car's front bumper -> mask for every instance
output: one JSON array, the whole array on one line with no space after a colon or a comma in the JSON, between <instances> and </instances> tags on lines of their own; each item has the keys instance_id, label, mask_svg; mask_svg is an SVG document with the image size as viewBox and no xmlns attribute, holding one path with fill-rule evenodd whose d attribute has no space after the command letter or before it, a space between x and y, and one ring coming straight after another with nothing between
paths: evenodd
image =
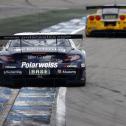
<instances>
[{"instance_id":1,"label":"car's front bumper","mask_svg":"<svg viewBox=\"0 0 126 126\"><path fill-rule=\"evenodd\" d=\"M91 35L89 36L100 37L126 37L126 30L107 30L109 29L105 30L104 29L102 30L94 30L87 34Z\"/></svg>"}]
</instances>

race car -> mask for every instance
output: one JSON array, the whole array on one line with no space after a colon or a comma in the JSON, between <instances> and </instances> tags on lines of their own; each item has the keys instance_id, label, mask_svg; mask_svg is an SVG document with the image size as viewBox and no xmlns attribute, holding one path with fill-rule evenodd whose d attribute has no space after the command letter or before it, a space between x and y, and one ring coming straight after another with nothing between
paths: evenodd
<instances>
[{"instance_id":1,"label":"race car","mask_svg":"<svg viewBox=\"0 0 126 126\"><path fill-rule=\"evenodd\" d=\"M29 32L31 33L20 33L16 34L13 36L1 36L0 38L5 39L10 39L4 47L0 52L0 85L3 86L42 86L46 84L46 86L84 86L86 83L86 54L84 50L81 50L77 49L73 41L74 37L78 36L80 35L70 35L58 33L35 33Z\"/></svg>"},{"instance_id":2,"label":"race car","mask_svg":"<svg viewBox=\"0 0 126 126\"><path fill-rule=\"evenodd\" d=\"M93 14L91 14L87 16L86 25L85 34L87 37L94 36L99 36L116 35L114 36L122 35L126 35L126 6L120 5L106 5L104 6L86 6L87 10L94 9L96 10L97 8L97 12Z\"/></svg>"}]
</instances>

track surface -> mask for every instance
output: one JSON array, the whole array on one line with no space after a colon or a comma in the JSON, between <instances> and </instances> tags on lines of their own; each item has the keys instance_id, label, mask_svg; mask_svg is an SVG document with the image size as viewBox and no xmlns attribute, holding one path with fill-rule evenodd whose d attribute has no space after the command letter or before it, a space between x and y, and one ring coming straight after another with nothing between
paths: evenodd
<instances>
[{"instance_id":1,"label":"track surface","mask_svg":"<svg viewBox=\"0 0 126 126\"><path fill-rule=\"evenodd\" d=\"M84 47L87 53L87 85L86 87L76 88L71 88L67 89L66 104L67 109L66 110L66 117L67 121L66 122L67 126L126 126L126 62L126 43L125 39L99 38L87 38L84 42Z\"/></svg>"},{"instance_id":2,"label":"track surface","mask_svg":"<svg viewBox=\"0 0 126 126\"><path fill-rule=\"evenodd\" d=\"M10 17L29 14L40 12L42 12L55 9L60 9L77 8L83 8L88 5L95 5L99 4L102 5L107 4L111 4L115 1L113 0L103 0L105 1L101 0L0 0L0 19ZM126 3L126 1L124 0L116 0L118 4L119 3Z\"/></svg>"},{"instance_id":3,"label":"track surface","mask_svg":"<svg viewBox=\"0 0 126 126\"><path fill-rule=\"evenodd\" d=\"M66 125L69 126L126 126L126 69L126 44L125 39L93 38L87 38L84 42L84 48L87 53L87 86L79 88L68 88L66 98ZM27 1L23 0L14 0L10 2L10 0L0 0L0 8L1 12L0 14L0 18L2 18L30 13L36 12L40 8L44 11L51 9L55 9L78 7L82 7L86 5L97 4L101 4L112 3L112 1L106 0L105 1L99 0L70 0L51 0L53 1L47 0L31 0ZM116 0L120 2L125 2L125 0ZM8 91L4 93L8 95ZM7 102L5 101L0 101L1 102Z\"/></svg>"}]
</instances>

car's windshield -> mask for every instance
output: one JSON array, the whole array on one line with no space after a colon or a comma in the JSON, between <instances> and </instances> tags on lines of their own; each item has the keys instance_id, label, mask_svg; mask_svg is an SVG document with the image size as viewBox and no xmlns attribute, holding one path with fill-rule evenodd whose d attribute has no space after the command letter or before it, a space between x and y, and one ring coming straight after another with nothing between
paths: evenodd
<instances>
[{"instance_id":1,"label":"car's windshield","mask_svg":"<svg viewBox=\"0 0 126 126\"><path fill-rule=\"evenodd\" d=\"M41 47L46 46L47 48L47 46L51 47L49 46L56 47L54 46L59 46L63 47L61 46L68 47L70 46L70 44L69 40L63 39L57 39L57 41L56 43L56 39L42 39L40 40L10 40L10 47L21 47L19 46L26 47L39 47L43 46Z\"/></svg>"},{"instance_id":2,"label":"car's windshield","mask_svg":"<svg viewBox=\"0 0 126 126\"><path fill-rule=\"evenodd\" d=\"M118 9L116 8L106 8L108 9L103 9L103 14L110 13L118 14Z\"/></svg>"}]
</instances>

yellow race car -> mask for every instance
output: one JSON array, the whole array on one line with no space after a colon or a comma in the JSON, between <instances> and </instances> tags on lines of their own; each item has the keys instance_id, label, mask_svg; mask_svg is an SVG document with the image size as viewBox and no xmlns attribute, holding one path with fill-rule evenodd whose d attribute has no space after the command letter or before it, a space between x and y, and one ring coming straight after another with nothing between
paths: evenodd
<instances>
[{"instance_id":1,"label":"yellow race car","mask_svg":"<svg viewBox=\"0 0 126 126\"><path fill-rule=\"evenodd\" d=\"M86 21L86 25L85 34L87 37L94 36L102 36L102 35L104 36L112 34L117 35L117 34L122 35L126 34L126 6L120 5L113 5L109 6L107 5L105 6L91 6L85 7L88 9L86 10L93 9L97 9L97 12L93 14L88 15Z\"/></svg>"}]
</instances>

